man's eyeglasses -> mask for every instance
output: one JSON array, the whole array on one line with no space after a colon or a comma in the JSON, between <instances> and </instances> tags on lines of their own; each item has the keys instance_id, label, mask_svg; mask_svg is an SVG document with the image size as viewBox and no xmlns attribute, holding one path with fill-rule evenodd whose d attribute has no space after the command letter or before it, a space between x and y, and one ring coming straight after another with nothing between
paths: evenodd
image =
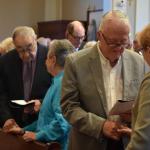
<instances>
[{"instance_id":1,"label":"man's eyeglasses","mask_svg":"<svg viewBox=\"0 0 150 150\"><path fill-rule=\"evenodd\" d=\"M108 42L110 41L105 37L103 33L102 32L102 36L105 42L109 47L113 49L116 48L121 47L122 48L126 48L128 46L129 42L129 37L128 40L123 43L119 42L119 43Z\"/></svg>"},{"instance_id":2,"label":"man's eyeglasses","mask_svg":"<svg viewBox=\"0 0 150 150\"><path fill-rule=\"evenodd\" d=\"M70 33L71 36L76 40L84 40L85 38L85 36L76 36Z\"/></svg>"},{"instance_id":3,"label":"man's eyeglasses","mask_svg":"<svg viewBox=\"0 0 150 150\"><path fill-rule=\"evenodd\" d=\"M21 53L30 52L32 50L33 46L32 42L31 44L30 42L29 44L22 47L20 46L16 47L16 48L20 54Z\"/></svg>"}]
</instances>

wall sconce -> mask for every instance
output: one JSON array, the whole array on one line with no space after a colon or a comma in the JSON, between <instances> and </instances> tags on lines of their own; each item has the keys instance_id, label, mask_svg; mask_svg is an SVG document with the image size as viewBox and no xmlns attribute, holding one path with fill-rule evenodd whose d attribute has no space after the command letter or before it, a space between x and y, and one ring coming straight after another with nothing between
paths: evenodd
<instances>
[{"instance_id":1,"label":"wall sconce","mask_svg":"<svg viewBox=\"0 0 150 150\"><path fill-rule=\"evenodd\" d=\"M113 6L112 4L113 8L112 6L113 10L119 10L125 13L126 13L126 8L127 10L126 5L127 7L126 3L127 5L127 0L113 0Z\"/></svg>"}]
</instances>

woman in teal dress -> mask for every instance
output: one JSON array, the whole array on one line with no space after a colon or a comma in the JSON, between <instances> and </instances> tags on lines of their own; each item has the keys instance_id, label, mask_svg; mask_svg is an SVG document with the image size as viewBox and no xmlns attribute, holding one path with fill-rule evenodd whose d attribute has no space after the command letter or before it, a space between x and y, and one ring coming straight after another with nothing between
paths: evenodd
<instances>
[{"instance_id":1,"label":"woman in teal dress","mask_svg":"<svg viewBox=\"0 0 150 150\"><path fill-rule=\"evenodd\" d=\"M60 143L61 147L62 150L67 150L68 137L69 133L70 126L66 120L64 118L61 112L60 102L61 94L61 84L62 80L65 61L66 56L71 53L72 53L74 48L73 47L71 43L67 40L53 40L50 45L48 54L46 62L47 71L54 77L53 80L51 87L48 90L46 94L39 112L38 120L29 125L25 127L24 126L25 133L23 137L26 141L30 141L37 140L43 142L49 142L56 141ZM16 130L15 127L11 132L19 131L18 126Z\"/></svg>"}]
</instances>

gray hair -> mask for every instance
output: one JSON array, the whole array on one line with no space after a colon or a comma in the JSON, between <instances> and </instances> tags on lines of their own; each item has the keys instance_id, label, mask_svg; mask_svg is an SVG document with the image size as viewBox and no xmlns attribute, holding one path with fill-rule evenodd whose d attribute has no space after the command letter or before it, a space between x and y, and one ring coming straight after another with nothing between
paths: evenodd
<instances>
[{"instance_id":1,"label":"gray hair","mask_svg":"<svg viewBox=\"0 0 150 150\"><path fill-rule=\"evenodd\" d=\"M110 11L104 14L101 21L99 28L99 30L100 32L103 28L106 22L109 23L106 21L110 20L110 21L115 18L121 19L119 20L126 24L130 27L130 23L128 18L126 14L125 14L119 10L113 10L111 11Z\"/></svg>"},{"instance_id":2,"label":"gray hair","mask_svg":"<svg viewBox=\"0 0 150 150\"><path fill-rule=\"evenodd\" d=\"M56 56L56 65L57 63L60 67L64 67L65 61L66 56L69 54L74 52L74 48L70 41L69 41L65 39L61 40L55 40L51 41L50 46L49 44L49 49L47 57L51 57L49 56L54 55Z\"/></svg>"},{"instance_id":3,"label":"gray hair","mask_svg":"<svg viewBox=\"0 0 150 150\"><path fill-rule=\"evenodd\" d=\"M30 36L36 39L36 35L33 29L33 28L26 26L19 26L15 28L12 34L13 41L16 37L17 36L21 36L19 35L24 36Z\"/></svg>"}]
</instances>

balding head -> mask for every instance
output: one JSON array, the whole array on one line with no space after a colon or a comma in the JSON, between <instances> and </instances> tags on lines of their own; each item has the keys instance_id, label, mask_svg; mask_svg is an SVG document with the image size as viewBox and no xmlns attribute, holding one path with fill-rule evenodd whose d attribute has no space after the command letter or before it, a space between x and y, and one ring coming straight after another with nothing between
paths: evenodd
<instances>
[{"instance_id":1,"label":"balding head","mask_svg":"<svg viewBox=\"0 0 150 150\"><path fill-rule=\"evenodd\" d=\"M82 23L78 21L74 21L70 23L69 23L66 30L66 38L73 44L75 48L79 48L81 44L84 39L85 35L85 29Z\"/></svg>"},{"instance_id":2,"label":"balding head","mask_svg":"<svg viewBox=\"0 0 150 150\"><path fill-rule=\"evenodd\" d=\"M74 32L84 32L82 31L86 32L85 31L84 27L82 23L78 21L72 21L74 22L70 22L67 26L66 32L66 36L68 34L74 34Z\"/></svg>"},{"instance_id":3,"label":"balding head","mask_svg":"<svg viewBox=\"0 0 150 150\"><path fill-rule=\"evenodd\" d=\"M107 13L104 15L99 28L100 31L105 32L117 31L122 33L123 32L130 32L130 25L128 17L123 13L122 12L117 10L112 10L114 11L111 11Z\"/></svg>"}]
</instances>

